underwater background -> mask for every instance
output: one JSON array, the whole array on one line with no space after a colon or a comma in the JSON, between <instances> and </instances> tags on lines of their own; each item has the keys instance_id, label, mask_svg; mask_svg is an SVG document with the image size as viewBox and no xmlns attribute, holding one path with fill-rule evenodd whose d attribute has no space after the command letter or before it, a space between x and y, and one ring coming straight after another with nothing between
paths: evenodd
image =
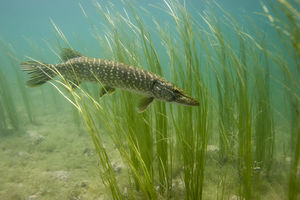
<instances>
[{"instance_id":1,"label":"underwater background","mask_svg":"<svg viewBox=\"0 0 300 200\"><path fill-rule=\"evenodd\" d=\"M1 0L0 8L0 199L181 199L300 199L300 2L296 0L272 0L268 1L250 0L183 1L171 0L110 1L44 0ZM25 86L29 76L20 70L20 63L28 59L52 64L61 62L60 51L64 47L72 48L86 56L114 60L140 67L160 75L177 85L200 102L200 107L191 107L156 101L143 113L138 113L136 109L140 95L118 90L113 94L99 98L101 84L83 83L75 90L61 76L39 87L31 88Z\"/></svg>"}]
</instances>

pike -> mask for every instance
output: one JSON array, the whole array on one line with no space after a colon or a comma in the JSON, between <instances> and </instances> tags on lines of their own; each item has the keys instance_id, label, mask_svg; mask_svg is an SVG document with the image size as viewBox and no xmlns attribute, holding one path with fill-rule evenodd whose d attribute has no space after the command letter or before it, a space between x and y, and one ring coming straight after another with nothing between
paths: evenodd
<instances>
[{"instance_id":1,"label":"pike","mask_svg":"<svg viewBox=\"0 0 300 200\"><path fill-rule=\"evenodd\" d=\"M116 88L122 89L141 94L145 97L139 102L138 107L139 112L143 112L150 106L154 99L169 102L192 106L198 106L200 102L188 95L182 90L167 80L151 72L119 62L102 59L85 57L75 50L63 47L61 55L62 63L56 64L47 64L35 61L25 61L21 63L21 69L31 75L30 79L26 82L29 87L34 87L39 86L54 78L58 74L62 75L70 84L73 88L77 88L83 81L101 83L103 87L101 88L100 97L106 94L110 94L114 92Z\"/></svg>"}]
</instances>

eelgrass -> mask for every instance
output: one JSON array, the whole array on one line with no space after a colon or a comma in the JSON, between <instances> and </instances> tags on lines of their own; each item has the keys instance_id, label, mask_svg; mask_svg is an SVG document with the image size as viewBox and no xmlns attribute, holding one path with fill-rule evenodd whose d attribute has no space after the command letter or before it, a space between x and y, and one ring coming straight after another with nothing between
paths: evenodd
<instances>
[{"instance_id":1,"label":"eelgrass","mask_svg":"<svg viewBox=\"0 0 300 200\"><path fill-rule=\"evenodd\" d=\"M274 158L274 151L275 139L274 122L273 115L271 107L272 101L271 103L270 78L270 72L269 59L267 55L266 48L263 41L262 46L264 50L263 58L265 69L260 69L256 67L260 65L256 65L255 71L257 94L257 99L255 123L255 162L257 163L257 167L263 168L267 174L270 172Z\"/></svg>"},{"instance_id":2,"label":"eelgrass","mask_svg":"<svg viewBox=\"0 0 300 200\"><path fill-rule=\"evenodd\" d=\"M4 73L2 66L0 66L0 84L1 98L1 102L2 110L4 110L4 112L0 115L5 116L3 119L6 123L14 129L17 130L20 128L19 120L17 112L15 105L15 102L12 95L11 88ZM4 121L3 125L5 123Z\"/></svg>"},{"instance_id":3,"label":"eelgrass","mask_svg":"<svg viewBox=\"0 0 300 200\"><path fill-rule=\"evenodd\" d=\"M153 158L154 159L153 139L155 138L158 174L159 178L159 186L161 193L166 192L167 197L170 184L169 181L171 175L169 171L169 158L168 160L169 152L168 147L167 122L166 109L165 105L158 102L154 104L154 109L157 114L152 123L152 118L148 111L142 115L136 113L135 105L135 101L132 101L132 94L124 94L122 99L126 103L123 105L126 115L126 122L129 135L137 142L134 144L138 146L142 157L148 169L148 173L154 182L153 172L154 168ZM130 4L129 8L131 12L134 22L127 21L123 18L125 22L128 26L133 26L137 30L132 31L140 41L146 64L151 70L159 74L162 74L160 63L157 53L151 41L150 33L144 28L143 23L139 17L135 12L134 8ZM136 42L128 43L123 43L119 38L121 34L124 35L125 33L115 29L116 24L109 20L109 16L104 12L101 6L97 4L99 10L109 24L108 27L112 27L112 43L115 47L115 52L111 52L115 55L116 59L122 62L131 63L136 66L139 66L141 61L140 56L137 51ZM132 151L131 156L137 169L139 164L137 161ZM135 21L136 26L132 25ZM125 56L129 54L129 57ZM131 125L135 124L135 126Z\"/></svg>"},{"instance_id":4,"label":"eelgrass","mask_svg":"<svg viewBox=\"0 0 300 200\"><path fill-rule=\"evenodd\" d=\"M219 123L219 146L220 152L219 150L220 161L222 162L227 161L228 157L232 157L233 149L232 147L235 145L234 124L232 123L234 119L235 106L234 99L234 87L231 75L232 71L229 66L231 62L222 31L219 22L213 22L208 18L211 22L209 23L215 23L215 36L219 44L215 49L218 59L220 63L221 69L220 68L221 73L219 76L217 73L220 73L216 71L216 81L217 87L218 97Z\"/></svg>"},{"instance_id":5,"label":"eelgrass","mask_svg":"<svg viewBox=\"0 0 300 200\"><path fill-rule=\"evenodd\" d=\"M174 3L165 1L166 4L177 27L176 27L183 46L184 58L185 59L181 60L185 67L183 69L175 68L173 72L178 79L187 88L189 93L195 92L199 99L200 106L197 109L180 107L170 114L175 116L173 123L176 129L175 129L177 138L176 139L180 146L181 154L183 161L183 169L185 188L185 199L202 199L203 195L203 191L204 173L206 157L206 149L208 134L208 94L206 84L202 75L202 71L204 71L200 63L198 47L196 43L198 41L193 28L194 22L190 14L178 2ZM180 58L180 52L177 52L177 54L173 55ZM171 45L168 51L172 51L173 47ZM191 89L193 88L198 88L195 90Z\"/></svg>"},{"instance_id":6,"label":"eelgrass","mask_svg":"<svg viewBox=\"0 0 300 200\"><path fill-rule=\"evenodd\" d=\"M5 54L8 60L10 65L9 66L14 72L17 83L18 88L21 94L22 100L24 104L26 113L28 118L31 123L35 122L34 121L32 106L29 99L30 99L28 92L26 88L25 82L24 78L21 73L18 65L20 61L19 60L16 55L16 53L14 49L10 44L6 44L2 41L0 41L1 46L2 50Z\"/></svg>"},{"instance_id":7,"label":"eelgrass","mask_svg":"<svg viewBox=\"0 0 300 200\"><path fill-rule=\"evenodd\" d=\"M168 157L171 150L168 133L168 115L171 114L172 124L175 130L177 142L181 151L180 155L174 155L183 159L183 178L185 186L184 196L188 199L201 199L203 195L204 172L208 127L208 95L204 79L201 74L202 73L196 42L199 39L194 35L193 22L191 17L182 6L165 2L175 22L183 46L184 58L179 55L182 52L174 51L174 46L169 44L166 48L168 51L173 53L173 57L179 57L178 61L184 63L185 68L173 68L174 77L187 88L190 93L194 92L200 99L200 104L199 109L185 108L180 107L175 110L171 105L169 114L163 103L157 103L154 108L153 123L147 112L143 116L136 114L131 94L126 93L122 95L122 99L123 103L121 109L125 110L124 125L123 129L120 124L115 124L115 131L123 134L129 150L122 146L119 137L113 138L118 145L120 153L129 165L137 189L142 191L147 199L155 199L158 197L154 188L157 176L162 196L164 191L168 191L172 182L168 168L170 166ZM239 75L236 80L240 87L229 87L234 89L235 98L238 106L239 118L237 125L239 133L239 158L240 168L242 175L242 188L241 195L247 199L251 199L251 152L251 114L248 101L247 84L246 86L247 76L245 69L245 60L240 61L235 54L229 57L231 63L235 65L234 71ZM111 27L106 39L109 43L103 46L109 46L114 58L120 61L140 65L143 59L137 58L138 54L134 50L138 47L135 42L127 43L120 39L122 34L126 39L125 33L116 28L119 21L104 12L101 6L97 4L100 12L107 23L107 27ZM150 34L145 29L142 22L132 7L130 7L132 17L135 21L133 22L129 17L125 18L119 14L118 19L123 19L129 27L133 28L132 33L139 38L145 59L146 66L157 73L161 74L160 63L157 53L151 40ZM153 140L152 129L155 132L158 175L154 174L152 140ZM219 28L216 35L223 47L220 56L226 54L235 53L226 47ZM224 69L226 69L227 61L225 59L222 61ZM162 29L162 34L166 35L166 42L169 36ZM229 73L225 72L223 75L225 81ZM143 145L145 140L149 142L149 145ZM115 116L111 116L114 120L111 122L116 123ZM193 90L191 86L196 86L197 90ZM138 130L143 130L142 137ZM231 85L235 79L231 77ZM131 41L129 37L124 41ZM153 124L155 128L150 128ZM170 198L167 194L165 198ZM229 121L227 125L229 128Z\"/></svg>"},{"instance_id":8,"label":"eelgrass","mask_svg":"<svg viewBox=\"0 0 300 200\"><path fill-rule=\"evenodd\" d=\"M218 57L218 61L221 68L215 66L214 68L216 79L216 85L218 94L219 110L219 134L220 158L221 164L228 156L232 159L235 154L233 148L237 143L237 151L239 178L240 187L239 192L241 198L249 199L253 198L252 189L252 138L252 120L253 120L251 103L249 102L248 81L248 76L249 70L247 66L248 64L246 58L245 40L242 36L242 32L238 27L237 23L228 13L224 12L225 19L230 20L230 26L234 28L234 32L236 40L239 44L239 54L234 50L232 42L226 39L222 30L220 24L207 15L202 17L210 29L214 37L213 38L218 45L214 49ZM222 71L221 75L218 71Z\"/></svg>"},{"instance_id":9,"label":"eelgrass","mask_svg":"<svg viewBox=\"0 0 300 200\"><path fill-rule=\"evenodd\" d=\"M18 69L17 63L20 63L15 60L14 61L12 57L10 61L12 67L14 70L16 78L18 85L19 90L20 90L23 102L25 107L26 113L28 118L31 123L34 123L34 117L33 113L32 104L30 100L30 97L28 93L28 89L26 87L24 77L21 75L19 70Z\"/></svg>"},{"instance_id":10,"label":"eelgrass","mask_svg":"<svg viewBox=\"0 0 300 200\"><path fill-rule=\"evenodd\" d=\"M74 123L78 129L80 129L81 119L80 118L80 114L77 109L73 106L72 107L72 111L73 119Z\"/></svg>"},{"instance_id":11,"label":"eelgrass","mask_svg":"<svg viewBox=\"0 0 300 200\"><path fill-rule=\"evenodd\" d=\"M132 106L132 100L130 100L130 96L126 97L125 95L131 95L129 94L124 94L124 102L126 103L123 108L126 114L125 117L121 118L124 122L120 120L116 112L111 116L108 111L104 111L90 95L86 95L88 100L81 99L72 104L79 108L81 103L85 105L84 112L80 111L88 126L94 125L89 129L102 165L104 169L103 178L104 182L110 187L113 198L120 199L120 190L116 181L116 178L112 169L110 161L104 148L99 143L100 137L98 129L94 124L94 120L88 106L85 102L86 101L90 102L93 110L96 110L97 115L105 125L105 129L110 132L111 137L124 160L128 165L135 183L137 189L143 192L143 193L147 199L156 199L157 196L153 182L153 178L151 172L151 165L149 165L149 161L151 162L152 158L151 154L149 160L148 151L143 151L147 153L145 155L142 150L147 148L150 145L145 145L140 142L145 142L148 140L141 140L141 134L137 134L142 130L137 128L145 127L144 132L147 128L148 124L139 122L143 119L135 117L137 115L136 111ZM71 92L76 100L78 94L71 91ZM116 101L111 103L112 108L116 107ZM141 125L139 126L132 126L131 123ZM55 26L58 32L63 36L59 29ZM125 140L127 144L123 144ZM128 145L128 149L124 147ZM153 147L152 143L150 147ZM106 113L106 115L102 114Z\"/></svg>"},{"instance_id":12,"label":"eelgrass","mask_svg":"<svg viewBox=\"0 0 300 200\"><path fill-rule=\"evenodd\" d=\"M284 85L288 99L290 115L289 119L290 123L290 154L293 159L290 166L289 179L289 189L288 198L293 200L299 198L299 186L300 188L299 173L297 176L297 172L300 162L300 128L299 123L300 117L299 112L300 96L299 98L300 84L299 80L300 70L300 18L299 20L300 12L296 9L300 6L299 2L293 0L291 1L282 0L270 5L272 13L272 15L266 5L263 5L264 11L277 33L280 40L286 51L286 53L289 57L289 60L284 60L276 59L276 61L281 68L285 80Z\"/></svg>"},{"instance_id":13,"label":"eelgrass","mask_svg":"<svg viewBox=\"0 0 300 200\"><path fill-rule=\"evenodd\" d=\"M114 126L113 130L118 132L118 136L113 132L113 139L117 145L121 155L129 165L137 189L142 191L147 199L154 199L158 198L155 188L156 177L153 173L153 153L152 133L155 133L156 154L159 186L161 194L169 198L172 175L169 171L170 164L169 153L169 146L167 110L164 104L159 102L154 106L154 110L158 113L152 117L147 112L141 115L136 113L132 99L132 94L123 93L122 98L123 98L122 109L125 110L124 122L121 124L117 123L117 115L112 116L113 120L111 121ZM205 98L206 90L201 90L196 93L203 95L203 106L193 114L192 109L182 110L178 108L178 116L183 115L189 115L189 124L185 124L179 123L180 118L174 119L175 126L184 127L183 133L180 129L178 135L182 134L183 140L178 139L182 146L182 149L189 149L182 154L183 159L193 158L185 162L185 169L184 171L186 184L188 189L186 193L187 198L201 198L203 185L206 144L207 124L207 106ZM161 74L160 64L149 33L145 31L143 25L136 14L132 17L136 20L138 32L141 34L140 37L147 65L152 67L152 71L155 71ZM135 57L135 51L130 51L137 47L132 48L121 42L118 30L113 30L113 32L110 45L114 47L115 51L115 58L120 61L130 63L136 62L135 60L125 59L125 54L130 54L129 58ZM192 67L192 63L190 63L187 69L188 76L192 78L192 70L196 70L198 77L200 73L197 66ZM125 148L120 139L120 136L125 139L128 149ZM92 118L88 117L84 117L87 124L91 124ZM90 129L93 140L97 140L94 133L93 129ZM200 79L194 79L196 85L200 86ZM117 193L117 189L113 189L112 194L115 198ZM106 180L114 180L111 173ZM202 120L198 123L192 116L197 119L201 117ZM105 17L109 17L103 12L99 6L100 10ZM89 116L90 114L81 111L81 114L85 114ZM186 141L188 141L190 146L186 147ZM79 107L80 102L76 102L77 108ZM192 62L189 58L186 62ZM110 161L105 159L104 163ZM112 103L114 108L116 103ZM88 107L83 107L88 111ZM114 188L118 188L114 184ZM187 27L187 24L182 25ZM185 43L187 41L183 38ZM187 48L193 48L193 46ZM195 146L196 152L194 150Z\"/></svg>"},{"instance_id":14,"label":"eelgrass","mask_svg":"<svg viewBox=\"0 0 300 200\"><path fill-rule=\"evenodd\" d=\"M295 118L293 118L294 123L292 125L291 133L293 136L294 141L292 144L292 158L293 158L290 166L289 181L289 199L294 200L298 199L300 195L299 190L300 184L299 175L300 155L300 127L299 123L300 117L299 111L300 109L299 100L298 103L291 104L291 112L295 115L291 116Z\"/></svg>"},{"instance_id":15,"label":"eelgrass","mask_svg":"<svg viewBox=\"0 0 300 200\"><path fill-rule=\"evenodd\" d=\"M5 113L3 101L2 99L3 93L2 89L0 87L0 132L5 132L3 131L7 130L7 125L5 115Z\"/></svg>"},{"instance_id":16,"label":"eelgrass","mask_svg":"<svg viewBox=\"0 0 300 200\"><path fill-rule=\"evenodd\" d=\"M95 89L88 86L78 87L76 92L65 78L58 74L62 81L56 81L69 90L71 97L63 93L60 88L53 84L79 112L90 132L101 166L100 174L104 183L110 190L113 199L138 199L140 195L142 199L202 199L204 195L206 160L208 135L215 131L210 124L215 123L219 136L219 163L221 167L230 163L238 170L229 174L238 177L233 189L229 189L226 177L221 177L221 198L228 198L225 194L234 193L242 199L261 198L261 193L255 182L262 180L253 173L257 161L269 173L272 163L275 138L271 94L269 61L273 58L266 46L260 47L255 39L241 30L229 14L225 12L225 18L233 29L232 40L228 39L223 27L216 17L205 14L198 17L204 22L204 26L181 5L175 1L164 1L168 13L174 21L175 26L169 31L154 18L153 22L160 33L153 36L137 10L129 3L124 9L124 14L117 12L111 12L97 3L96 7L102 17L106 32L95 29L95 36L108 58L148 69L158 74L168 76L178 85L197 97L200 103L198 109L156 102L143 114L136 113L137 95L119 90L116 95L105 97L98 101ZM119 182L112 165L110 155L103 146L106 132L118 151L128 171L128 182ZM299 139L299 128L296 124L299 118L299 97L296 92L299 88L297 80L286 72L286 79L293 81L289 84L290 106L292 113L291 134ZM293 158L290 168L289 195L291 199L296 199L298 182L295 175L299 164L299 140L294 140L291 154ZM167 53L170 64L170 74L166 74L162 67L166 64L160 57L157 47L154 43L155 36L160 38ZM58 27L53 23L60 38L70 47L70 45ZM175 183L178 179L184 183L183 191L179 192ZM123 193L122 188L129 185L129 192ZM214 112L216 119L212 118L213 109L219 109ZM217 101L211 93L217 92ZM89 18L82 6L85 17ZM253 92L255 86L261 86ZM208 73L212 78L205 77ZM203 31L204 27L210 29ZM263 57L263 62L258 58Z\"/></svg>"}]
</instances>

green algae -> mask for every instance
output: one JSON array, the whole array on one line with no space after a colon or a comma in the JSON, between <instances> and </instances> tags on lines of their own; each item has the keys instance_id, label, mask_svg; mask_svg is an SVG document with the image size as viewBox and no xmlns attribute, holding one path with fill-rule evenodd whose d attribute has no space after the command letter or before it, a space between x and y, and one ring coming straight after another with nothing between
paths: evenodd
<instances>
[{"instance_id":1,"label":"green algae","mask_svg":"<svg viewBox=\"0 0 300 200\"><path fill-rule=\"evenodd\" d=\"M40 127L22 127L29 130L35 128L42 137L33 142L12 137L10 143L1 142L2 154L5 158L1 170L11 168L0 185L1 193L11 198L21 198L36 195L42 199L48 199L52 196L63 199L150 199L298 199L299 135L299 81L297 77L297 65L299 58L297 54L297 20L288 15L291 24L279 20L285 31L293 33L290 38L286 37L280 28L274 26L288 50L290 58L286 60L275 52L279 47L271 52L268 39L257 38L245 32L230 15L217 6L226 17L222 20L218 16L200 15L195 16L190 14L185 7L177 2L164 1L166 9L176 26L166 28L162 22L152 17L155 34L150 30L139 11L131 5L125 5L127 16L96 4L97 9L106 28L106 32L95 30L96 39L108 58L116 60L144 68L165 76L195 96L201 104L197 109L161 102L157 102L143 114L136 113L137 95L122 91L98 100L99 86L87 84L75 90L61 77L51 83L64 97L53 96L53 91L48 93L49 88L43 88L43 105L52 100L53 113L44 111L44 117L39 116ZM278 82L286 89L283 93L287 100L284 104L289 110L290 117L286 118L286 113L277 114L279 110L274 103L274 82ZM60 30L53 22L59 39L67 46L71 46ZM28 187L21 186L14 191L8 190L10 182L15 184L23 181ZM16 154L27 149L26 153L20 153L20 159L10 159L7 148ZM289 6L282 0L279 12L288 13ZM286 127L290 132L290 141L286 140L280 126ZM281 69L282 75L274 79L273 68ZM282 141L291 146L285 153L281 143L276 141ZM21 176L21 171L34 172L32 177ZM161 47L167 54L166 59L160 56ZM69 108L65 113L55 113L58 109ZM81 5L86 18L95 26ZM226 31L229 26L232 31L229 37ZM6 108L0 100L0 111ZM159 46L155 41L159 38L163 45ZM36 164L33 171L29 168L32 163ZM2 121L0 128L8 126ZM87 130L79 124L85 122ZM279 123L282 119L290 123ZM225 21L228 27L221 25ZM43 133L41 126L46 126ZM1 114L0 120L6 117ZM88 131L92 140L87 137ZM273 3L272 8L277 9ZM256 32L261 31L256 27ZM57 110L57 104L61 104Z\"/></svg>"}]
</instances>

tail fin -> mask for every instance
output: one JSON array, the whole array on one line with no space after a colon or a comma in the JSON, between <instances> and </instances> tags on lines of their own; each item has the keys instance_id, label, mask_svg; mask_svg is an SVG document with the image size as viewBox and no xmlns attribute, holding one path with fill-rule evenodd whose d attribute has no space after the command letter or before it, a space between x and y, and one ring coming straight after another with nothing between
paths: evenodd
<instances>
[{"instance_id":1,"label":"tail fin","mask_svg":"<svg viewBox=\"0 0 300 200\"><path fill-rule=\"evenodd\" d=\"M34 61L26 61L21 63L21 69L31 75L30 79L27 81L27 85L30 87L34 87L39 86L43 84L52 79L55 75L55 73L51 69L52 65Z\"/></svg>"}]
</instances>

